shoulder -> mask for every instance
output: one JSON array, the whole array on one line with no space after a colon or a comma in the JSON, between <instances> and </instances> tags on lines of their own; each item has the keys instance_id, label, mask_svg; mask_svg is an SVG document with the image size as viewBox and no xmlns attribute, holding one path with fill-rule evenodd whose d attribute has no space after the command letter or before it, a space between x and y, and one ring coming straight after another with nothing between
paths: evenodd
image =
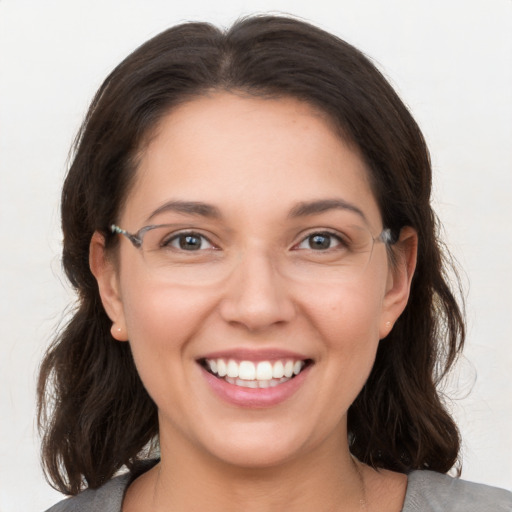
<instances>
[{"instance_id":1,"label":"shoulder","mask_svg":"<svg viewBox=\"0 0 512 512\"><path fill-rule=\"evenodd\" d=\"M113 478L97 489L87 489L73 497L65 499L50 508L45 512L121 512L123 500L126 490L133 480L150 469L158 463L160 459L148 459L144 460L138 460L133 466L131 471Z\"/></svg>"},{"instance_id":2,"label":"shoulder","mask_svg":"<svg viewBox=\"0 0 512 512\"><path fill-rule=\"evenodd\" d=\"M97 489L88 489L73 497L65 499L50 508L45 512L121 512L123 498L126 489L132 478L131 474L128 473L123 475L116 477L109 481L101 487Z\"/></svg>"},{"instance_id":3,"label":"shoulder","mask_svg":"<svg viewBox=\"0 0 512 512\"><path fill-rule=\"evenodd\" d=\"M412 471L408 476L408 483L403 512L484 512L488 511L499 512L512 512L512 493L502 489L465 481L439 473L421 470L422 471Z\"/></svg>"}]
</instances>

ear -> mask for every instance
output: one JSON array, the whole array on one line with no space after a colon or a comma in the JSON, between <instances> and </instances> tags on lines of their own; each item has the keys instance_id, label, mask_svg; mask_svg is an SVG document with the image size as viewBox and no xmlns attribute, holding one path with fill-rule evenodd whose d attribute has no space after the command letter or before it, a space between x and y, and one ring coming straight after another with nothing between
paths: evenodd
<instances>
[{"instance_id":1,"label":"ear","mask_svg":"<svg viewBox=\"0 0 512 512\"><path fill-rule=\"evenodd\" d=\"M128 341L128 335L125 320L123 304L121 298L118 274L114 263L107 253L105 246L105 240L103 235L96 231L92 236L89 249L89 265L92 273L95 277L97 281L101 300L104 308L107 314L112 321L111 333L114 338L119 341Z\"/></svg>"},{"instance_id":2,"label":"ear","mask_svg":"<svg viewBox=\"0 0 512 512\"><path fill-rule=\"evenodd\" d=\"M417 258L418 238L417 232L411 227L405 227L401 230L399 239L392 249L394 254L394 260L390 265L386 289L386 293L383 301L383 305L379 330L380 339L385 338L391 330L394 324L406 307L409 297L411 284L416 265Z\"/></svg>"}]
</instances>

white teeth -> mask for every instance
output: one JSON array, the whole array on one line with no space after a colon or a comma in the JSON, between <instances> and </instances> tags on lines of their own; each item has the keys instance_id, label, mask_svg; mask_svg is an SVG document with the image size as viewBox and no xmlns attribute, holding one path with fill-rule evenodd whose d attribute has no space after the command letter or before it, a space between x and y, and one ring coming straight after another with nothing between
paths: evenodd
<instances>
[{"instance_id":1,"label":"white teeth","mask_svg":"<svg viewBox=\"0 0 512 512\"><path fill-rule=\"evenodd\" d=\"M218 368L217 361L215 360L209 360L208 362L210 369L213 373L218 373Z\"/></svg>"},{"instance_id":2,"label":"white teeth","mask_svg":"<svg viewBox=\"0 0 512 512\"><path fill-rule=\"evenodd\" d=\"M280 361L276 361L278 362L274 363L272 376L274 377L272 378L278 379L282 378L284 375L284 366L282 362Z\"/></svg>"},{"instance_id":3,"label":"white teeth","mask_svg":"<svg viewBox=\"0 0 512 512\"><path fill-rule=\"evenodd\" d=\"M235 378L225 377L225 379L228 383L236 385L241 387L257 389L255 388L265 388L274 387L290 380L289 378L274 379L266 380L244 380L239 378Z\"/></svg>"},{"instance_id":4,"label":"white teeth","mask_svg":"<svg viewBox=\"0 0 512 512\"><path fill-rule=\"evenodd\" d=\"M218 359L216 365L217 363L217 373L219 377L223 377L227 375L227 367L225 361L222 359ZM213 370L213 369L210 365L211 370L215 373Z\"/></svg>"},{"instance_id":5,"label":"white teeth","mask_svg":"<svg viewBox=\"0 0 512 512\"><path fill-rule=\"evenodd\" d=\"M253 388L257 388L258 386L258 382L254 380L245 380L238 378L240 379L234 379L234 384L235 384L242 387Z\"/></svg>"},{"instance_id":6,"label":"white teeth","mask_svg":"<svg viewBox=\"0 0 512 512\"><path fill-rule=\"evenodd\" d=\"M268 361L263 361L258 363L256 373L256 379L260 381L264 380L268 380L272 379L273 375L273 371L272 364Z\"/></svg>"},{"instance_id":7,"label":"white teeth","mask_svg":"<svg viewBox=\"0 0 512 512\"><path fill-rule=\"evenodd\" d=\"M294 363L295 362L288 360L284 366L284 376L287 377L291 377L293 374Z\"/></svg>"},{"instance_id":8,"label":"white teeth","mask_svg":"<svg viewBox=\"0 0 512 512\"><path fill-rule=\"evenodd\" d=\"M238 375L240 379L247 380L254 380L256 377L256 368L254 363L250 361L242 361L239 365L239 370Z\"/></svg>"},{"instance_id":9,"label":"white teeth","mask_svg":"<svg viewBox=\"0 0 512 512\"><path fill-rule=\"evenodd\" d=\"M239 366L235 361L231 360L229 360L227 366L227 376L232 378L236 378L239 377Z\"/></svg>"},{"instance_id":10,"label":"white teeth","mask_svg":"<svg viewBox=\"0 0 512 512\"><path fill-rule=\"evenodd\" d=\"M266 361L261 361L257 363L245 360L246 361L237 362L231 359L226 362L223 358L217 359L207 359L206 363L211 372L219 377L223 377L227 382L244 387L257 388L263 388L272 387L289 380L292 376L297 375L301 372L305 365L304 361L300 360L279 360L274 362Z\"/></svg>"}]
</instances>

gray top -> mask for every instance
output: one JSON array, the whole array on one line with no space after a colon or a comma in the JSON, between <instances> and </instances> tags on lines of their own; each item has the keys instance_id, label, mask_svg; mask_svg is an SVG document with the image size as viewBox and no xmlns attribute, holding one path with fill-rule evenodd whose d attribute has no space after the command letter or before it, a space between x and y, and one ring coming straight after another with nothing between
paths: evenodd
<instances>
[{"instance_id":1,"label":"gray top","mask_svg":"<svg viewBox=\"0 0 512 512\"><path fill-rule=\"evenodd\" d=\"M408 484L402 512L512 512L512 493L505 490L456 479L443 474L423 470L413 471L408 475ZM62 501L50 508L47 512L121 512L124 494L129 484L135 477L130 474L124 474L111 480L97 490L88 489L76 496Z\"/></svg>"}]
</instances>

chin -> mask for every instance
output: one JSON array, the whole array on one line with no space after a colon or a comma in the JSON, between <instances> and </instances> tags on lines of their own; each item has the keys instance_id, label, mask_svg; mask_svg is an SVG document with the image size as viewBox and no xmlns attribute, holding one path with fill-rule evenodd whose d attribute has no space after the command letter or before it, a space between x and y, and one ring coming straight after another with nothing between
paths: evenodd
<instances>
[{"instance_id":1,"label":"chin","mask_svg":"<svg viewBox=\"0 0 512 512\"><path fill-rule=\"evenodd\" d=\"M225 448L221 453L215 454L219 462L242 469L256 471L281 466L293 460L297 455L298 450L289 447L275 446L272 440L267 440L261 443L253 444L250 446L242 446L238 445Z\"/></svg>"},{"instance_id":2,"label":"chin","mask_svg":"<svg viewBox=\"0 0 512 512\"><path fill-rule=\"evenodd\" d=\"M209 437L208 444L203 445L204 450L208 451L212 456L222 463L246 469L255 470L281 466L293 460L308 451L308 446L312 441L305 432L295 432L288 426L284 427L256 422L248 425L236 425L229 429L224 429Z\"/></svg>"}]
</instances>

